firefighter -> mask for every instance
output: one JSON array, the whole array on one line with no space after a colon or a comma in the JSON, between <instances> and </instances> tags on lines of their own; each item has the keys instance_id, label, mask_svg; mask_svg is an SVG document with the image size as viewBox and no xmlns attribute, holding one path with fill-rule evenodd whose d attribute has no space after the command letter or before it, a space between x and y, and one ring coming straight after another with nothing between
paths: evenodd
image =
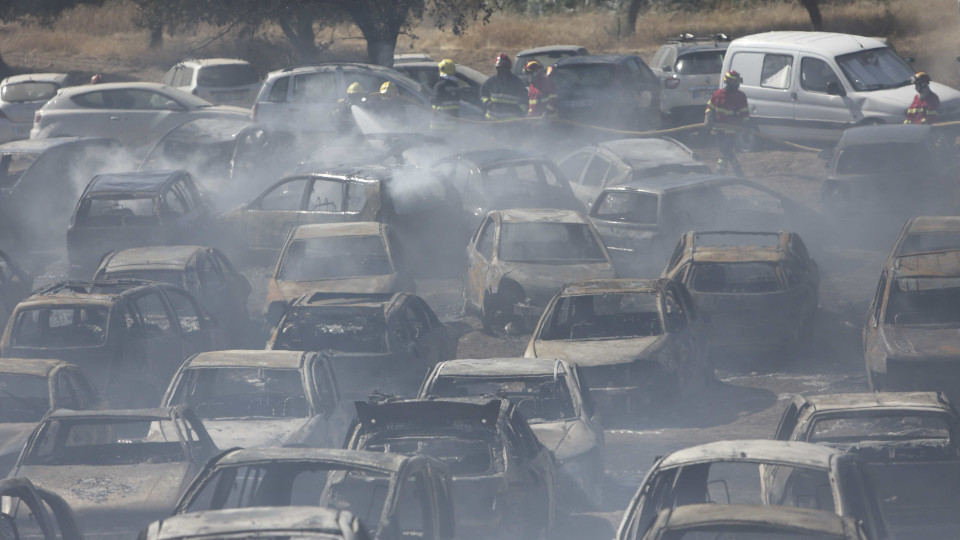
<instances>
[{"instance_id":1,"label":"firefighter","mask_svg":"<svg viewBox=\"0 0 960 540\"><path fill-rule=\"evenodd\" d=\"M451 131L457 128L457 119L460 115L460 86L455 76L456 70L455 63L449 59L445 59L438 63L440 79L434 87L433 104L433 115L430 127L431 131Z\"/></svg>"},{"instance_id":2,"label":"firefighter","mask_svg":"<svg viewBox=\"0 0 960 540\"><path fill-rule=\"evenodd\" d=\"M485 119L492 120L517 118L524 116L525 108L524 101L528 99L528 92L522 80L511 72L512 62L507 55L502 53L494 60L497 74L487 79L480 88L480 96L485 112Z\"/></svg>"},{"instance_id":3,"label":"firefighter","mask_svg":"<svg viewBox=\"0 0 960 540\"><path fill-rule=\"evenodd\" d=\"M746 95L738 89L743 79L737 71L732 70L723 75L724 87L715 91L707 104L704 122L707 129L715 134L720 155L718 159L718 173L726 173L730 166L738 176L743 176L743 171L735 153L735 140L738 132L742 129L746 128L749 117L748 104Z\"/></svg>"},{"instance_id":4,"label":"firefighter","mask_svg":"<svg viewBox=\"0 0 960 540\"><path fill-rule=\"evenodd\" d=\"M360 131L353 114L353 107L365 107L368 102L364 90L359 82L353 82L347 88L346 98L338 100L337 105L333 111L333 118L338 134L343 135L353 134Z\"/></svg>"},{"instance_id":5,"label":"firefighter","mask_svg":"<svg viewBox=\"0 0 960 540\"><path fill-rule=\"evenodd\" d=\"M937 118L940 102L939 98L930 88L931 77L925 72L918 72L912 79L914 85L917 93L914 98L910 106L906 111L905 124L933 124Z\"/></svg>"},{"instance_id":6,"label":"firefighter","mask_svg":"<svg viewBox=\"0 0 960 540\"><path fill-rule=\"evenodd\" d=\"M369 98L371 108L379 118L387 122L388 131L397 131L406 125L407 119L405 105L398 92L396 85L390 81L386 81L381 86L378 93Z\"/></svg>"},{"instance_id":7,"label":"firefighter","mask_svg":"<svg viewBox=\"0 0 960 540\"><path fill-rule=\"evenodd\" d=\"M91 77L90 82L91 85L95 84L99 84L102 82L102 78L101 74L97 73Z\"/></svg>"},{"instance_id":8,"label":"firefighter","mask_svg":"<svg viewBox=\"0 0 960 540\"><path fill-rule=\"evenodd\" d=\"M536 60L531 60L524 66L524 73L531 77L528 92L528 116L555 119L558 115L558 97L555 83L545 75L542 64Z\"/></svg>"}]
</instances>

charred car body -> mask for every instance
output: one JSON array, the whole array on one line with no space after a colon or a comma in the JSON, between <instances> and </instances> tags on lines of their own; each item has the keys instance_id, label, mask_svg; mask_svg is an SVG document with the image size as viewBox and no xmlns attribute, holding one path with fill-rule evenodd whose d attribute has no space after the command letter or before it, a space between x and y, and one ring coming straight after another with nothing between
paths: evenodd
<instances>
[{"instance_id":1,"label":"charred car body","mask_svg":"<svg viewBox=\"0 0 960 540\"><path fill-rule=\"evenodd\" d=\"M702 388L714 376L704 354L700 324L692 299L682 284L672 280L637 280L618 279L576 282L562 287L547 305L526 349L525 356L529 358L560 358L577 365L596 400L612 415L650 412L649 407L663 400L676 399L677 395L691 395Z\"/></svg>"},{"instance_id":2,"label":"charred car body","mask_svg":"<svg viewBox=\"0 0 960 540\"><path fill-rule=\"evenodd\" d=\"M82 194L71 218L67 233L67 253L71 270L77 274L90 275L103 255L107 251L152 245L176 245L187 239L198 239L209 233L211 211L189 173L182 171L152 171L99 175L93 178Z\"/></svg>"},{"instance_id":3,"label":"charred car body","mask_svg":"<svg viewBox=\"0 0 960 540\"><path fill-rule=\"evenodd\" d=\"M286 444L298 444L317 447L338 447L342 442L349 420L340 403L339 389L327 356L313 352L231 350L201 353L188 358L178 370L164 396L161 406L189 405L202 420L212 439L220 448L278 446Z\"/></svg>"},{"instance_id":4,"label":"charred car body","mask_svg":"<svg viewBox=\"0 0 960 540\"><path fill-rule=\"evenodd\" d=\"M268 507L283 513L279 507L296 506L321 506L349 510L368 526L377 540L396 540L413 537L429 540L450 540L455 532L452 497L453 489L448 466L435 459L422 455L406 456L390 453L292 448L231 449L210 460L180 499L174 513L178 515L243 508ZM232 496L235 485L239 495Z\"/></svg>"},{"instance_id":5,"label":"charred car body","mask_svg":"<svg viewBox=\"0 0 960 540\"><path fill-rule=\"evenodd\" d=\"M171 284L183 288L192 294L218 321L222 330L236 339L243 339L249 328L249 318L247 304L251 289L249 282L242 274L235 270L228 258L216 248L200 246L155 246L142 248L133 248L110 253L104 256L93 277L97 281L124 279L152 280Z\"/></svg>"},{"instance_id":6,"label":"charred car body","mask_svg":"<svg viewBox=\"0 0 960 540\"><path fill-rule=\"evenodd\" d=\"M873 539L892 538L879 498L861 460L852 454L810 443L761 440L731 440L704 444L676 451L658 459L631 500L617 534L618 540L637 539L649 528L662 510L689 505L713 504L718 505L742 504L807 508L827 511L861 521L867 537Z\"/></svg>"},{"instance_id":7,"label":"charred car body","mask_svg":"<svg viewBox=\"0 0 960 540\"><path fill-rule=\"evenodd\" d=\"M82 412L61 410L49 413L31 434L11 476L29 478L39 487L56 493L68 502L86 534L103 537L130 537L156 519L169 515L180 496L203 465L217 450L198 419L187 407Z\"/></svg>"},{"instance_id":8,"label":"charred car body","mask_svg":"<svg viewBox=\"0 0 960 540\"><path fill-rule=\"evenodd\" d=\"M33 277L14 262L11 256L0 250L0 323L5 325L17 304L31 294L33 283Z\"/></svg>"},{"instance_id":9,"label":"charred car body","mask_svg":"<svg viewBox=\"0 0 960 540\"><path fill-rule=\"evenodd\" d=\"M900 256L955 249L960 249L960 216L919 216L910 219L904 224L896 241L887 259L891 259Z\"/></svg>"},{"instance_id":10,"label":"charred car body","mask_svg":"<svg viewBox=\"0 0 960 540\"><path fill-rule=\"evenodd\" d=\"M818 265L809 255L801 238L796 233L716 232L690 232L683 234L662 276L684 282L700 314L709 317L705 326L709 348L724 350L757 350L797 346L811 335L819 301L820 274Z\"/></svg>"},{"instance_id":11,"label":"charred car body","mask_svg":"<svg viewBox=\"0 0 960 540\"><path fill-rule=\"evenodd\" d=\"M55 493L35 486L31 481L25 478L6 478L0 481L0 498L3 502L0 508L0 527L13 538L40 538L44 540L83 540L83 536L71 508L64 499Z\"/></svg>"},{"instance_id":12,"label":"charred car body","mask_svg":"<svg viewBox=\"0 0 960 540\"><path fill-rule=\"evenodd\" d=\"M0 145L0 241L5 241L21 250L63 246L63 232L67 228L69 217L84 186L94 174L100 173L109 161L112 168L117 166L117 160L123 160L120 143L112 139L98 138L64 137L51 139L18 141Z\"/></svg>"},{"instance_id":13,"label":"charred car body","mask_svg":"<svg viewBox=\"0 0 960 540\"><path fill-rule=\"evenodd\" d=\"M101 397L77 366L56 360L5 358L0 364L0 476L6 476L14 465L30 433L47 412L62 408L77 410L95 409L101 405Z\"/></svg>"},{"instance_id":14,"label":"charred car body","mask_svg":"<svg viewBox=\"0 0 960 540\"><path fill-rule=\"evenodd\" d=\"M873 300L869 308L863 332L863 343L868 379L871 390L937 390L953 394L960 386L960 356L955 345L955 336L960 323L960 312L957 308L960 291L960 249L920 253L890 258L885 265Z\"/></svg>"},{"instance_id":15,"label":"charred car body","mask_svg":"<svg viewBox=\"0 0 960 540\"><path fill-rule=\"evenodd\" d=\"M478 313L488 331L500 330L513 322L529 328L541 314L543 308L560 287L569 282L593 278L614 278L615 272L608 253L598 232L583 213L568 210L516 209L489 212L467 246L467 266L463 281L465 311Z\"/></svg>"},{"instance_id":16,"label":"charred car body","mask_svg":"<svg viewBox=\"0 0 960 540\"><path fill-rule=\"evenodd\" d=\"M361 521L349 511L312 506L291 506L286 508L260 507L201 512L177 515L151 523L144 533L143 540L193 540L217 538L290 538L322 540L369 540L370 536Z\"/></svg>"},{"instance_id":17,"label":"charred car body","mask_svg":"<svg viewBox=\"0 0 960 540\"><path fill-rule=\"evenodd\" d=\"M267 348L275 350L325 350L336 351L331 361L342 392L346 397L365 398L372 391L377 390L404 395L413 395L429 369L436 363L456 357L459 335L451 328L443 324L420 297L404 293L388 294L312 293L294 300L283 314Z\"/></svg>"},{"instance_id":18,"label":"charred car body","mask_svg":"<svg viewBox=\"0 0 960 540\"><path fill-rule=\"evenodd\" d=\"M587 386L583 383L578 366L556 359L497 358L469 360L462 359L446 361L437 365L426 378L419 393L419 399L473 396L495 396L509 399L516 403L520 411L541 443L553 453L556 459L558 503L573 508L581 506L599 507L602 495L604 434Z\"/></svg>"},{"instance_id":19,"label":"charred car body","mask_svg":"<svg viewBox=\"0 0 960 540\"><path fill-rule=\"evenodd\" d=\"M885 511L898 538L907 538L920 536L933 537L957 528L960 495L955 480L960 467L960 449L957 439L960 434L960 415L942 394L927 392L923 393L869 393L796 396L784 412L774 438L780 440L793 440L820 443L857 454L863 459L884 503Z\"/></svg>"},{"instance_id":20,"label":"charred car body","mask_svg":"<svg viewBox=\"0 0 960 540\"><path fill-rule=\"evenodd\" d=\"M660 540L701 537L724 538L730 535L769 538L800 537L812 540L866 540L870 538L857 520L821 510L781 507L760 507L745 505L692 504L661 510L648 530L635 531L635 535L627 537L631 540Z\"/></svg>"},{"instance_id":21,"label":"charred car body","mask_svg":"<svg viewBox=\"0 0 960 540\"><path fill-rule=\"evenodd\" d=\"M388 224L374 222L339 223L303 225L293 228L283 245L274 271L268 285L265 314L285 307L288 302L310 292L382 293L415 292L416 285L408 270L399 239ZM281 307L270 307L278 302Z\"/></svg>"},{"instance_id":22,"label":"charred car body","mask_svg":"<svg viewBox=\"0 0 960 540\"><path fill-rule=\"evenodd\" d=\"M186 291L168 284L130 280L96 282L63 282L37 291L18 305L10 319L0 340L0 357L59 358L77 364L112 407L151 406L159 404L160 393L184 358L194 353L217 348L221 341L218 326Z\"/></svg>"},{"instance_id":23,"label":"charred car body","mask_svg":"<svg viewBox=\"0 0 960 540\"><path fill-rule=\"evenodd\" d=\"M541 536L553 526L556 481L553 455L538 440L516 406L506 399L459 398L461 399L392 401L377 404L360 401L356 402L357 417L344 445L349 449L428 455L448 464L452 476L458 533L467 537L493 537L513 533L522 538Z\"/></svg>"}]
</instances>

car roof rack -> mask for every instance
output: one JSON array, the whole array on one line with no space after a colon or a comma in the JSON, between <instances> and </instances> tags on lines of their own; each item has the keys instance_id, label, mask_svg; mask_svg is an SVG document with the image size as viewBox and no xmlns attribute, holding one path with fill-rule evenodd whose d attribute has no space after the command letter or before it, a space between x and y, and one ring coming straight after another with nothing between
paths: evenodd
<instances>
[{"instance_id":1,"label":"car roof rack","mask_svg":"<svg viewBox=\"0 0 960 540\"><path fill-rule=\"evenodd\" d=\"M666 39L667 43L685 43L708 42L727 42L732 39L723 33L718 33L708 36L696 36L690 33L682 33L678 36Z\"/></svg>"}]
</instances>

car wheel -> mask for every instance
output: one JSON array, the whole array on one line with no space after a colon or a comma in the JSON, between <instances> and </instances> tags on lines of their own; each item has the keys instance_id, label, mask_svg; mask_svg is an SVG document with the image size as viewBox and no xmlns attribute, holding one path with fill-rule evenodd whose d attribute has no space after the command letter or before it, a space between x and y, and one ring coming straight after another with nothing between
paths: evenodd
<instances>
[{"instance_id":1,"label":"car wheel","mask_svg":"<svg viewBox=\"0 0 960 540\"><path fill-rule=\"evenodd\" d=\"M887 390L883 375L876 374L871 370L867 368L867 376L868 386L871 392L882 392Z\"/></svg>"},{"instance_id":2,"label":"car wheel","mask_svg":"<svg viewBox=\"0 0 960 540\"><path fill-rule=\"evenodd\" d=\"M513 308L516 303L523 300L523 293L519 290L519 286L508 283L500 286L498 293L494 294L488 294L485 299L481 317L485 331L491 334L500 333L504 331L507 324L514 320Z\"/></svg>"},{"instance_id":3,"label":"car wheel","mask_svg":"<svg viewBox=\"0 0 960 540\"><path fill-rule=\"evenodd\" d=\"M759 141L757 135L749 129L743 129L738 131L735 138L735 144L738 151L743 152L751 152L757 149Z\"/></svg>"}]
</instances>

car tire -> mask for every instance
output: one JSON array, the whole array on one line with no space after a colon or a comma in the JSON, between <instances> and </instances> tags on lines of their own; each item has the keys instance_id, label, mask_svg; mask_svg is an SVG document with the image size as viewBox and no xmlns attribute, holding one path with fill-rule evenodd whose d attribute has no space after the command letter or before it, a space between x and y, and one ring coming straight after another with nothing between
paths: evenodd
<instances>
[{"instance_id":1,"label":"car tire","mask_svg":"<svg viewBox=\"0 0 960 540\"><path fill-rule=\"evenodd\" d=\"M743 129L737 132L734 142L737 150L744 153L751 152L757 149L759 144L759 138L753 131L749 131L752 127L749 129Z\"/></svg>"},{"instance_id":2,"label":"car tire","mask_svg":"<svg viewBox=\"0 0 960 540\"><path fill-rule=\"evenodd\" d=\"M486 295L481 315L484 330L492 335L504 332L507 324L514 320L513 307L515 303L523 300L523 294L518 285L511 283L501 283L497 293Z\"/></svg>"},{"instance_id":3,"label":"car tire","mask_svg":"<svg viewBox=\"0 0 960 540\"><path fill-rule=\"evenodd\" d=\"M867 369L867 379L869 390L872 392L883 392L887 390L886 380L884 376L879 374L875 374L871 369Z\"/></svg>"}]
</instances>

